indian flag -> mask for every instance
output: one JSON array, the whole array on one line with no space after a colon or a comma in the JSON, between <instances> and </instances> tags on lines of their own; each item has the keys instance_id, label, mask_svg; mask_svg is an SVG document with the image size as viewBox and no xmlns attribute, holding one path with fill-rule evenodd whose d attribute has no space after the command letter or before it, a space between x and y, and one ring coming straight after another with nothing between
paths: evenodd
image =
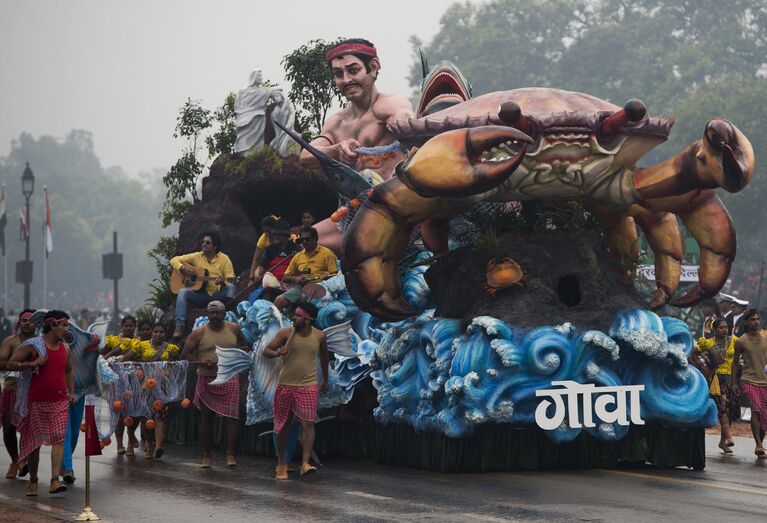
<instances>
[{"instance_id":1,"label":"indian flag","mask_svg":"<svg viewBox=\"0 0 767 523\"><path fill-rule=\"evenodd\" d=\"M46 257L53 251L52 229L51 213L48 196L47 187L44 187L45 201L45 241Z\"/></svg>"},{"instance_id":2,"label":"indian flag","mask_svg":"<svg viewBox=\"0 0 767 523\"><path fill-rule=\"evenodd\" d=\"M0 248L2 251L2 255L5 256L6 252L5 232L7 221L5 195L4 191L5 187L3 183L2 192L0 192Z\"/></svg>"}]
</instances>

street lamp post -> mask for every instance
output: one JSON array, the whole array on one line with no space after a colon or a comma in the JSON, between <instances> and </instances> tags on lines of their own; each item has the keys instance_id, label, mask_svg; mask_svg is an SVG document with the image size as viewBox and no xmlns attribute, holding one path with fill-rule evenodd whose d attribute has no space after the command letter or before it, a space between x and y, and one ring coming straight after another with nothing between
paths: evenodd
<instances>
[{"instance_id":1,"label":"street lamp post","mask_svg":"<svg viewBox=\"0 0 767 523\"><path fill-rule=\"evenodd\" d=\"M26 167L22 175L22 192L25 198L26 214L27 225L26 232L24 270L21 278L24 285L24 309L30 308L30 289L32 281L32 262L30 259L30 238L31 232L30 199L34 191L34 186L35 180L34 175L27 162Z\"/></svg>"}]
</instances>

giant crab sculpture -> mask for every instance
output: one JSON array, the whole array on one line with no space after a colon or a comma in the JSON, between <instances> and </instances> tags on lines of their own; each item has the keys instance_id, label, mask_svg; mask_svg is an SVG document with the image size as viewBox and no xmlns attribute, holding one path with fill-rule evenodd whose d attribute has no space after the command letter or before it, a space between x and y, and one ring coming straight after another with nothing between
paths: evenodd
<instances>
[{"instance_id":1,"label":"giant crab sculpture","mask_svg":"<svg viewBox=\"0 0 767 523\"><path fill-rule=\"evenodd\" d=\"M637 226L642 230L655 255L656 289L648 304L653 309L668 303L686 308L716 294L726 281L737 248L732 219L713 189L720 187L729 192L738 192L748 184L754 172L754 155L750 142L732 123L717 117L708 122L701 138L676 155L654 166L636 167L638 160L655 146L666 140L674 120L669 117L647 117L644 103L632 99L622 107L586 94L549 88L525 88L492 93L469 99L461 75L446 65L434 70L425 83L417 118L399 122L389 128L405 146L413 146L407 158L397 167L397 175L374 188L345 233L342 251L342 267L351 296L360 308L386 320L400 320L415 313L402 295L396 268L414 226L420 224L425 245L438 256L446 253L450 219L466 211L479 201L581 200L586 207L598 215L611 251L621 259L637 259ZM677 216L700 246L699 282L683 296L674 298L679 283L683 250Z\"/></svg>"}]
</instances>

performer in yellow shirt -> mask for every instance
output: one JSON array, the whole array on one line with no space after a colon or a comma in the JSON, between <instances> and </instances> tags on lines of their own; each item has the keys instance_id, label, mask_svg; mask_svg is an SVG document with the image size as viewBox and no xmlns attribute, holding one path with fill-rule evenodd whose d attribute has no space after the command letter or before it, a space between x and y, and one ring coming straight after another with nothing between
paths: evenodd
<instances>
[{"instance_id":1,"label":"performer in yellow shirt","mask_svg":"<svg viewBox=\"0 0 767 523\"><path fill-rule=\"evenodd\" d=\"M226 279L233 279L235 274L231 260L227 255L221 252L221 240L219 234L213 231L202 233L201 240L201 251L175 257L171 259L170 263L173 269L178 270L183 274L190 275L184 265L207 269L211 278L204 290L195 291L188 289L181 289L178 294L176 304L175 330L173 334L174 340L183 337L188 306L199 307L204 307L212 301L219 300L227 301L235 296L236 290L235 285L226 283Z\"/></svg>"},{"instance_id":2,"label":"performer in yellow shirt","mask_svg":"<svg viewBox=\"0 0 767 523\"><path fill-rule=\"evenodd\" d=\"M318 231L313 227L303 226L297 242L303 244L303 250L295 254L283 276L283 283L288 284L295 284L296 286L277 297L274 302L276 307L281 310L292 304L297 303L301 297L303 285L322 281L336 275L338 271L336 255L329 249L318 244Z\"/></svg>"}]
</instances>

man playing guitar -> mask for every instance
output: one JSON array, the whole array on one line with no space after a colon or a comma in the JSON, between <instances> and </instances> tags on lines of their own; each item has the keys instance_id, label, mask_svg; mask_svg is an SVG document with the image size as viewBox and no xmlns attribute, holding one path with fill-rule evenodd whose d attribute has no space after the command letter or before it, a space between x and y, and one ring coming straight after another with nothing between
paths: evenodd
<instances>
[{"instance_id":1,"label":"man playing guitar","mask_svg":"<svg viewBox=\"0 0 767 523\"><path fill-rule=\"evenodd\" d=\"M173 338L180 338L184 335L187 311L188 307L204 307L212 301L217 300L231 299L237 293L234 285L226 282L234 280L234 270L230 258L225 254L220 252L221 242L220 236L214 231L206 231L201 236L201 251L174 257L170 261L172 268L185 276L194 276L201 269L207 270L209 278L205 287L199 290L193 290L185 287L179 290L176 303L176 312L175 327Z\"/></svg>"}]
</instances>

